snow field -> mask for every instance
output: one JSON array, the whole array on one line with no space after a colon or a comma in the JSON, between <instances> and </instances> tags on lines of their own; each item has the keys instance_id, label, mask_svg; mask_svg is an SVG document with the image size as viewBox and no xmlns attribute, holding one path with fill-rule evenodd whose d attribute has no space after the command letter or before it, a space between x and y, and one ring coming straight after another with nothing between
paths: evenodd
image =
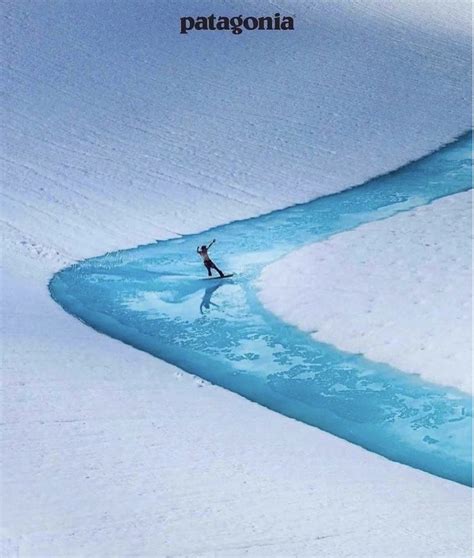
<instances>
[{"instance_id":1,"label":"snow field","mask_svg":"<svg viewBox=\"0 0 474 558\"><path fill-rule=\"evenodd\" d=\"M293 34L178 35L179 16L196 10L192 2L44 2L7 0L1 8L4 74L1 218L2 244L2 543L7 556L258 556L470 556L470 489L385 460L324 433L271 412L222 389L207 385L152 357L99 334L62 311L50 298L46 286L52 274L74 260L199 230L338 191L418 157L461 134L470 126L470 2L278 2L296 14L297 29ZM234 13L250 11L275 12L274 3L221 2L219 9ZM215 5L202 3L203 14L215 10Z\"/></svg>"},{"instance_id":2,"label":"snow field","mask_svg":"<svg viewBox=\"0 0 474 558\"><path fill-rule=\"evenodd\" d=\"M368 359L387 363L403 371L418 374L427 380L455 387L468 393L472 391L471 367L472 329L471 301L472 297L472 250L471 245L472 191L443 198L425 206L339 234L323 242L304 247L267 266L260 277L261 299L266 307L287 321L312 334L315 339L332 344L345 351L364 354Z\"/></svg>"}]
</instances>

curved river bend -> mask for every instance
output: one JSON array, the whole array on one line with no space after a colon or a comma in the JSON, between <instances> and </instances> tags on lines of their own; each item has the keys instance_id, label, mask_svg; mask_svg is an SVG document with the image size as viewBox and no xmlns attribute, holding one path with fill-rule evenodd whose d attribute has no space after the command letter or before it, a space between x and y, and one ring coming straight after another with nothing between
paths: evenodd
<instances>
[{"instance_id":1,"label":"curved river bend","mask_svg":"<svg viewBox=\"0 0 474 558\"><path fill-rule=\"evenodd\" d=\"M262 216L217 227L203 233L156 243L83 261L56 274L49 285L52 296L64 309L98 330L178 366L187 371L240 394L271 409L325 430L388 458L467 485L472 485L472 402L468 395L453 389L424 382L418 377L314 341L310 336L282 322L263 308L256 297L255 282L263 266L306 244L325 239L336 233L428 203L435 199L468 189L471 185L471 138L469 134L435 153L356 188ZM195 252L197 245L207 243L213 238L218 238L217 259L223 269L235 271L236 277L223 281L202 279L203 267Z\"/></svg>"}]
</instances>

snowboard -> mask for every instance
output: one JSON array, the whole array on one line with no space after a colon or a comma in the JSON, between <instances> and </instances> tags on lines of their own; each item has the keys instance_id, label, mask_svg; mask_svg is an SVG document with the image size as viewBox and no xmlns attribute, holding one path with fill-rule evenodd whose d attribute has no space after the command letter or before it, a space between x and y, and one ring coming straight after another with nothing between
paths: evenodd
<instances>
[{"instance_id":1,"label":"snowboard","mask_svg":"<svg viewBox=\"0 0 474 558\"><path fill-rule=\"evenodd\" d=\"M234 276L236 274L232 273L230 274L226 274L223 276L222 277L218 275L209 277L202 278L205 280L217 280L229 278Z\"/></svg>"}]
</instances>

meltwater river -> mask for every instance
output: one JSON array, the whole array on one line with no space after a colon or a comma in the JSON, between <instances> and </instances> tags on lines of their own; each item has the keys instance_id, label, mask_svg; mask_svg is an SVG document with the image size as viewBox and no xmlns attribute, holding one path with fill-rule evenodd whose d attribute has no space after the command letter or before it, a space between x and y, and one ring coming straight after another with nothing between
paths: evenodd
<instances>
[{"instance_id":1,"label":"meltwater river","mask_svg":"<svg viewBox=\"0 0 474 558\"><path fill-rule=\"evenodd\" d=\"M49 283L52 296L64 309L98 330L174 364L187 371L240 394L271 409L327 431L388 458L463 484L472 485L472 401L468 395L454 389L428 383L416 376L315 341L310 336L282 322L263 308L256 295L255 284L262 267L302 245L315 242L367 222L385 218L471 187L472 171L471 150L473 137L469 134L429 156L356 188L262 216L217 227L206 232L117 252L80 262L56 274ZM213 239L218 238L218 262L224 270L237 272L233 278L222 281L202 278L205 271L196 253L196 247Z\"/></svg>"}]
</instances>

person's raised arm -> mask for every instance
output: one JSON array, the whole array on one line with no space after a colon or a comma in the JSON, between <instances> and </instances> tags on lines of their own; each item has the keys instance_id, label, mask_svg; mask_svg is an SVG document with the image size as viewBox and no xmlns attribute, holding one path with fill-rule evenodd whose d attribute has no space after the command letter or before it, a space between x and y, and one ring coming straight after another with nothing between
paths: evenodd
<instances>
[{"instance_id":1,"label":"person's raised arm","mask_svg":"<svg viewBox=\"0 0 474 558\"><path fill-rule=\"evenodd\" d=\"M207 249L209 249L216 241L214 238L211 243L208 245Z\"/></svg>"}]
</instances>

